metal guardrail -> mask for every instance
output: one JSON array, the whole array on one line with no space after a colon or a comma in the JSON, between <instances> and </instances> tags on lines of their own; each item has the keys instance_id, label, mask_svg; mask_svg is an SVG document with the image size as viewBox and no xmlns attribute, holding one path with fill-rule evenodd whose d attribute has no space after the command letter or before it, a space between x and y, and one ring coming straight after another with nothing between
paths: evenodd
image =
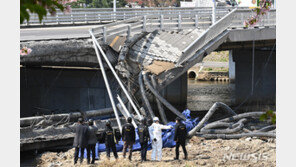
<instances>
[{"instance_id":1,"label":"metal guardrail","mask_svg":"<svg viewBox=\"0 0 296 167\"><path fill-rule=\"evenodd\" d=\"M68 25L75 24L84 24L91 23L108 22L122 20L140 16L149 15L158 15L165 14L163 15L174 14L186 13L195 14L205 14L212 15L212 8L206 7L198 7L194 8L121 8L117 9L117 12L113 12L111 8L95 8L77 9L73 9L70 14L65 14L59 10L55 16L52 16L49 14L43 19L41 23L39 22L38 15L31 13L29 22L25 21L21 26L40 25L55 25L64 24ZM220 7L215 9L217 15L225 14L234 7ZM244 9L246 8L241 8Z\"/></svg>"},{"instance_id":2,"label":"metal guardrail","mask_svg":"<svg viewBox=\"0 0 296 167\"><path fill-rule=\"evenodd\" d=\"M228 28L235 19L237 9L236 9L232 11L225 16L214 24L212 25L205 31L194 41L183 50L182 54L177 61L176 67L177 66L178 66L182 63L187 60L198 50L213 39L218 35Z\"/></svg>"},{"instance_id":3,"label":"metal guardrail","mask_svg":"<svg viewBox=\"0 0 296 167\"><path fill-rule=\"evenodd\" d=\"M186 48L185 48L177 62L176 66L178 66L189 59L192 55L193 56L195 52L202 48L204 45L208 43L216 37L221 33L229 28L239 28L244 27L244 22L249 18L251 17L249 16L254 14L249 10L240 10L236 9L234 10L212 25L205 31L193 42ZM274 26L276 22L275 17L275 10L272 10L265 15L264 15L260 22L255 26Z\"/></svg>"},{"instance_id":4,"label":"metal guardrail","mask_svg":"<svg viewBox=\"0 0 296 167\"><path fill-rule=\"evenodd\" d=\"M97 38L105 43L110 36L121 35L126 35L128 39L132 33L151 32L157 29L169 30L188 29L197 28L205 30L209 29L212 24L211 19L211 15L204 14L186 13L184 12L179 14L170 14L150 15L138 17L134 17L126 20L118 21L114 23L103 25L97 27L92 29L93 33ZM231 28L244 28L244 22L254 14L251 10L243 9L237 9L232 15L231 19L228 19L224 26L217 26L216 30L220 29ZM271 10L264 16L257 26L275 26L276 20L276 10ZM217 25L218 24L223 15L216 14ZM215 27L211 27L211 31L217 35L215 31Z\"/></svg>"}]
</instances>

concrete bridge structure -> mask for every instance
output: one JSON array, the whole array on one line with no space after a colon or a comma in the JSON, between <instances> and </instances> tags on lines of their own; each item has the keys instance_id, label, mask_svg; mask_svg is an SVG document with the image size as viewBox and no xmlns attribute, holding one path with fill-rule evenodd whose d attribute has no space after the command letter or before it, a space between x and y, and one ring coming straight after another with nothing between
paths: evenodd
<instances>
[{"instance_id":1,"label":"concrete bridge structure","mask_svg":"<svg viewBox=\"0 0 296 167\"><path fill-rule=\"evenodd\" d=\"M181 110L186 107L187 87L187 70L202 60L205 56L213 51L230 50L235 64L237 104L248 98L252 88L255 100L268 98L272 101L275 97L275 42L276 38L275 25L275 10L271 10L254 28L244 28L244 21L253 14L249 9L234 9L227 14L217 16L215 25L211 23L212 14L187 13L151 15L136 17L99 26L90 26L76 27L71 31L72 27L58 27L48 28L44 30L40 28L32 29L21 29L21 45L31 47L33 51L30 56L21 56L21 112L21 116L31 116L37 113L49 114L49 111L62 112L69 112L79 110L89 110L110 107L110 103L99 71L97 59L87 29L91 28L93 34L99 42L113 65L117 67L119 73L123 74L127 71L133 71L132 75L136 77L140 70L136 65L140 64L144 69L154 75L158 83L157 90L162 91L162 95L177 108ZM151 96L150 100L154 104L155 100ZM254 86L260 77L261 82ZM118 87L114 81L114 88ZM111 73L108 78L112 79Z\"/></svg>"},{"instance_id":2,"label":"concrete bridge structure","mask_svg":"<svg viewBox=\"0 0 296 167\"><path fill-rule=\"evenodd\" d=\"M21 46L31 47L33 51L30 55L20 57L21 71L21 117L27 117L39 114L63 113L92 110L110 107L111 105L101 72L101 68L98 63L98 56L106 55L111 65L117 69L117 73L130 93L137 108L143 106L147 109L142 98L138 78L142 70L146 72L144 77L145 85L144 90L153 108L158 108L156 99L146 82L154 78L156 82L153 87L171 104L180 111L186 107L187 91L187 70L201 61L205 56L213 51L230 50L230 54L235 73L235 80L236 104L242 104L247 100L275 104L275 52L276 30L275 10L270 10L255 27L245 28L243 23L254 13L246 9L232 9L222 16L215 16L216 22L212 24L212 13L190 13L144 15L104 25L78 27L74 29L67 27L58 27L48 28L44 30L40 28L30 29L21 29ZM44 148L65 144L50 140L44 144L43 139L36 143L21 143L21 150L28 150ZM105 61L103 65L114 97L118 94L125 97L108 66ZM71 141L73 137L71 135L59 140ZM102 48L97 56L93 47ZM174 114L170 113L166 115L170 119L176 118ZM90 34L86 32L90 27ZM132 110L129 102L130 112ZM155 112L156 116L160 114Z\"/></svg>"}]
</instances>

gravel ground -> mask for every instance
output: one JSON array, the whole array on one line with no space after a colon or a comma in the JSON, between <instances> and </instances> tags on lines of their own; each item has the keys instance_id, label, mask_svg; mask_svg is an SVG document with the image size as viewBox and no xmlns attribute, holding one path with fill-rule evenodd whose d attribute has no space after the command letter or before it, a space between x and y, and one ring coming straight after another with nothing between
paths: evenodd
<instances>
[{"instance_id":1,"label":"gravel ground","mask_svg":"<svg viewBox=\"0 0 296 167\"><path fill-rule=\"evenodd\" d=\"M149 161L141 163L140 160L140 152L138 151L133 152L133 157L131 162L122 158L122 152L119 153L119 159L115 161L111 153L111 161L107 160L105 153L101 153L101 159L93 165L87 165L85 159L83 163L75 166L101 166L105 167L110 166L120 167L131 166L151 167L172 166L186 167L197 166L212 166L235 167L239 166L258 167L269 167L276 166L276 139L272 140L253 138L247 138L228 140L214 139L216 140L204 140L203 138L193 137L186 146L189 154L188 160L183 160L183 152L180 153L180 160L173 160L175 153L175 148L163 148L163 158L161 162L157 162ZM66 152L47 152L40 155L37 159L37 167L55 167L59 166L68 167L73 166L73 158L74 148ZM147 159L150 159L151 155L151 151L148 151Z\"/></svg>"}]
</instances>

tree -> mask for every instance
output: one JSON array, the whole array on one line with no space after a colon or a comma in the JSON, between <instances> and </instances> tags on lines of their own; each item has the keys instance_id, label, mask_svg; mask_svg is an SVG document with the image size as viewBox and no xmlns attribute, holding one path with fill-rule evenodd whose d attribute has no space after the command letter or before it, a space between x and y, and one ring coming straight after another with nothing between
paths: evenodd
<instances>
[{"instance_id":1,"label":"tree","mask_svg":"<svg viewBox=\"0 0 296 167\"><path fill-rule=\"evenodd\" d=\"M116 3L117 7L122 8L120 7L125 7L126 3L127 4L125 0L118 0L118 1L117 5Z\"/></svg>"},{"instance_id":2,"label":"tree","mask_svg":"<svg viewBox=\"0 0 296 167\"><path fill-rule=\"evenodd\" d=\"M259 7L254 8L253 11L255 12L255 16L253 16L244 22L245 26L246 27L253 26L260 21L260 17L264 15L270 10L271 6L272 5L271 0L258 0L257 2Z\"/></svg>"},{"instance_id":3,"label":"tree","mask_svg":"<svg viewBox=\"0 0 296 167\"><path fill-rule=\"evenodd\" d=\"M109 3L108 0L93 0L92 3L92 5L90 6L97 8L111 8L112 6L109 0Z\"/></svg>"},{"instance_id":4,"label":"tree","mask_svg":"<svg viewBox=\"0 0 296 167\"><path fill-rule=\"evenodd\" d=\"M25 20L29 21L30 17L30 14L28 13L36 13L38 16L40 22L42 21L43 17L47 15L48 11L51 15L55 15L56 14L56 10L59 9L64 12L67 13L71 12L71 6L68 4L70 3L78 1L76 0L20 0L20 23L22 24L24 21Z\"/></svg>"}]
</instances>

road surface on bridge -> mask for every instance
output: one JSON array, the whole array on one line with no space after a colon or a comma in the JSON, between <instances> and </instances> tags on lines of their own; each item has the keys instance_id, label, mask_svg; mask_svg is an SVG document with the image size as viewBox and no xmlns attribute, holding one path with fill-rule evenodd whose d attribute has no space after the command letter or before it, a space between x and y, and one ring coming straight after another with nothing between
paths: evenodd
<instances>
[{"instance_id":1,"label":"road surface on bridge","mask_svg":"<svg viewBox=\"0 0 296 167\"><path fill-rule=\"evenodd\" d=\"M30 28L20 29L20 41L39 40L62 39L81 38L88 38L90 37L88 29L96 27L99 25L94 25L88 26L90 25L87 26L76 26L62 27L58 27L38 28Z\"/></svg>"}]
</instances>

